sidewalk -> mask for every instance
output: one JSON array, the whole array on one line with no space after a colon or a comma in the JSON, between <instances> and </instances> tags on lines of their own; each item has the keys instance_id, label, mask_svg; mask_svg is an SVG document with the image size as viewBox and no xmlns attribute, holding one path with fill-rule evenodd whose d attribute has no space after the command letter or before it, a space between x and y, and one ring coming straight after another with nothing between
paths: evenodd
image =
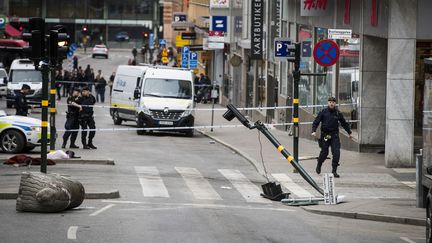
<instances>
[{"instance_id":1,"label":"sidewalk","mask_svg":"<svg viewBox=\"0 0 432 243\"><path fill-rule=\"evenodd\" d=\"M384 154L363 153L341 150L341 165L338 170L342 178L336 179L336 192L340 195L346 195L347 203L331 206L322 205L303 207L305 210L316 213L398 223L405 223L424 226L425 210L415 207L415 183L415 174L414 169L402 170L389 169L384 167ZM215 128L213 132L208 129L200 129L201 133L218 142L230 148L244 157L256 167L259 173L264 174L264 170L262 166L258 131L242 128ZM308 193L313 196L319 195L298 173L292 173L292 168L285 159L267 139L261 134L262 152L268 174L285 174L289 183L282 183L284 187L289 186L292 197L300 197ZM300 139L299 152L299 158L308 156L316 157L320 150L316 142L305 139ZM292 151L293 139L286 131L271 129L272 133L288 151ZM318 184L322 185L322 176L315 174L316 159L299 161L300 163ZM197 111L195 125L200 126L209 126L211 122L211 111ZM222 117L223 111L215 111L214 120L214 125L234 125L241 124L235 119L229 123ZM323 173L331 173L331 160L327 160L323 166ZM198 108L211 108L211 105L198 104ZM215 108L223 108L217 104Z\"/></svg>"}]
</instances>

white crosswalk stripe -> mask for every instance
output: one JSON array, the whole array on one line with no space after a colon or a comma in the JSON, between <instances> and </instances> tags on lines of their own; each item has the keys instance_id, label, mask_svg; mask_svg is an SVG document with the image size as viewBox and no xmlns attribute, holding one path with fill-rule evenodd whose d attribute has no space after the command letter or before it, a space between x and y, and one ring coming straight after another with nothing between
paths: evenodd
<instances>
[{"instance_id":1,"label":"white crosswalk stripe","mask_svg":"<svg viewBox=\"0 0 432 243\"><path fill-rule=\"evenodd\" d=\"M299 197L312 197L315 196L294 182L293 181L287 174L279 173L275 173L271 175L278 181L278 182L292 193Z\"/></svg>"},{"instance_id":2,"label":"white crosswalk stripe","mask_svg":"<svg viewBox=\"0 0 432 243\"><path fill-rule=\"evenodd\" d=\"M175 167L178 173L182 176L186 183L186 184L192 192L195 198L197 199L218 200L223 200L220 196L213 188L210 184L202 175L198 170L194 168L182 167Z\"/></svg>"},{"instance_id":3,"label":"white crosswalk stripe","mask_svg":"<svg viewBox=\"0 0 432 243\"><path fill-rule=\"evenodd\" d=\"M168 192L162 179L157 168L155 167L135 166L135 170L138 176L139 181L141 185L144 197L167 197L168 199L169 195Z\"/></svg>"},{"instance_id":4,"label":"white crosswalk stripe","mask_svg":"<svg viewBox=\"0 0 432 243\"><path fill-rule=\"evenodd\" d=\"M222 169L217 170L226 178L228 179L237 190L245 199L247 202L258 203L270 203L270 201L266 199L265 199L260 196L261 190L247 178L238 170Z\"/></svg>"}]
</instances>

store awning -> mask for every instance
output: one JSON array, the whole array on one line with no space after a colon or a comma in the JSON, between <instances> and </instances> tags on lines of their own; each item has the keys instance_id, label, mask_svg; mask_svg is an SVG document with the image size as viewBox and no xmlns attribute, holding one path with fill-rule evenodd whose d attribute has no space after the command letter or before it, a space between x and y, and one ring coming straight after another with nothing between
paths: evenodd
<instances>
[{"instance_id":1,"label":"store awning","mask_svg":"<svg viewBox=\"0 0 432 243\"><path fill-rule=\"evenodd\" d=\"M11 25L10 24L6 24L5 29L5 34L10 37L19 37L23 34L22 33Z\"/></svg>"}]
</instances>

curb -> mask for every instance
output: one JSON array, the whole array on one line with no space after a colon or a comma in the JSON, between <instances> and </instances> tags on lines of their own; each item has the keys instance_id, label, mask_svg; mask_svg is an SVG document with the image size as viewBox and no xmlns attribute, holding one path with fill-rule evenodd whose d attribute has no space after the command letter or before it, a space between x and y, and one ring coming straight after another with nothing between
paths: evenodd
<instances>
[{"instance_id":1,"label":"curb","mask_svg":"<svg viewBox=\"0 0 432 243\"><path fill-rule=\"evenodd\" d=\"M329 211L314 209L303 206L302 209L310 213L314 213L315 214L333 216L346 218L366 220L382 222L393 223L412 225L419 226L426 226L426 219L412 218L402 217L386 215L366 213L347 212Z\"/></svg>"},{"instance_id":2,"label":"curb","mask_svg":"<svg viewBox=\"0 0 432 243\"><path fill-rule=\"evenodd\" d=\"M110 159L100 159L102 160L94 159L88 159L90 160L84 159L70 159L66 160L53 160L57 163L55 164L84 164L103 165L115 165L115 164L114 160ZM2 164L8 160L8 158L1 158L0 161L1 165ZM37 164L36 166L38 166Z\"/></svg>"},{"instance_id":3,"label":"curb","mask_svg":"<svg viewBox=\"0 0 432 243\"><path fill-rule=\"evenodd\" d=\"M204 131L196 129L196 131L209 138L226 147L234 152L238 154L249 162L256 170L259 174L263 175L265 174L260 167L258 162L246 153L233 146L232 145L221 140L211 135Z\"/></svg>"},{"instance_id":4,"label":"curb","mask_svg":"<svg viewBox=\"0 0 432 243\"><path fill-rule=\"evenodd\" d=\"M120 198L120 194L118 190L110 190L112 191L100 192L86 192L85 195L85 199L115 199ZM17 199L18 195L19 194L14 192L6 193L1 193L0 191L0 200L13 200Z\"/></svg>"}]
</instances>

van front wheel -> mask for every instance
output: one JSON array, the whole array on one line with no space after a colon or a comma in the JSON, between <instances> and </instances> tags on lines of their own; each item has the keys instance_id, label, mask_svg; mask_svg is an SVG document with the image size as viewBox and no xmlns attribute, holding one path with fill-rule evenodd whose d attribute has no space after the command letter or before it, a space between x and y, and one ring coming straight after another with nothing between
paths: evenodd
<instances>
[{"instance_id":1,"label":"van front wheel","mask_svg":"<svg viewBox=\"0 0 432 243\"><path fill-rule=\"evenodd\" d=\"M122 120L119 116L119 114L117 110L114 110L112 114L113 121L115 125L120 125L122 124Z\"/></svg>"}]
</instances>

